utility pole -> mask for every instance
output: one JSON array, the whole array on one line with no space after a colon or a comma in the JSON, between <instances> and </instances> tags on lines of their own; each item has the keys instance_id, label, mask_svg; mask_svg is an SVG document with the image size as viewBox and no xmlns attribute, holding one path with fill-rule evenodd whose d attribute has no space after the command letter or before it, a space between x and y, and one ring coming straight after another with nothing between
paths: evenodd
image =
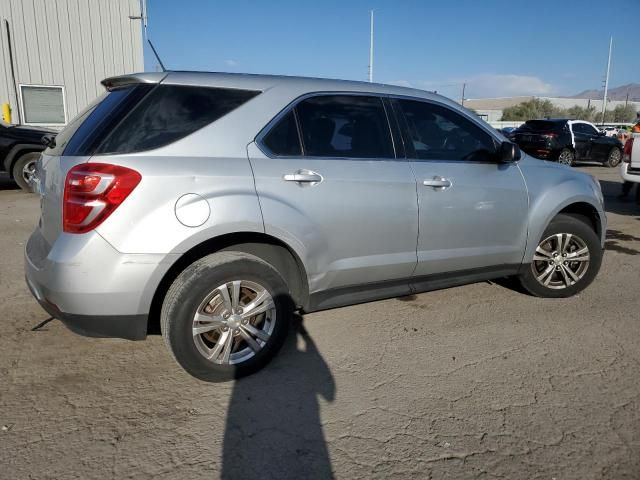
<instances>
[{"instance_id":1,"label":"utility pole","mask_svg":"<svg viewBox=\"0 0 640 480\"><path fill-rule=\"evenodd\" d=\"M629 96L629 91L628 89L626 96L625 104L625 108L629 107L628 106Z\"/></svg>"},{"instance_id":2,"label":"utility pole","mask_svg":"<svg viewBox=\"0 0 640 480\"><path fill-rule=\"evenodd\" d=\"M463 83L462 90L461 105L464 106L465 96L466 83Z\"/></svg>"},{"instance_id":3,"label":"utility pole","mask_svg":"<svg viewBox=\"0 0 640 480\"><path fill-rule=\"evenodd\" d=\"M604 125L607 100L608 89L610 70L611 59L612 49L612 37L610 37L609 53L608 57L606 77L605 78L604 94L603 98L602 115L602 123Z\"/></svg>"},{"instance_id":4,"label":"utility pole","mask_svg":"<svg viewBox=\"0 0 640 480\"><path fill-rule=\"evenodd\" d=\"M374 12L372 9L370 12L370 43L369 60L368 81L373 83L373 59L374 37Z\"/></svg>"}]
</instances>

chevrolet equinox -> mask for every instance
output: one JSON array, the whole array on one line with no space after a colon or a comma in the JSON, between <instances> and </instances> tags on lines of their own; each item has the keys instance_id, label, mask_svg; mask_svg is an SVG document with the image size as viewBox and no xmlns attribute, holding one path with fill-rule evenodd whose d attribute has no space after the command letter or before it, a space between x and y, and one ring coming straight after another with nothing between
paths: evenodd
<instances>
[{"instance_id":1,"label":"chevrolet equinox","mask_svg":"<svg viewBox=\"0 0 640 480\"><path fill-rule=\"evenodd\" d=\"M530 158L489 125L447 98L420 90L360 82L274 76L212 73L166 72L128 75L103 80L106 92L51 141L38 162L33 186L41 195L41 218L26 247L26 279L30 290L45 310L79 334L140 340L158 327L177 362L194 377L215 382L250 374L265 365L283 344L291 313L315 311L502 277L517 277L526 291L540 297L569 297L591 284L601 265L606 225L601 188L595 178L562 165Z\"/></svg>"}]
</instances>

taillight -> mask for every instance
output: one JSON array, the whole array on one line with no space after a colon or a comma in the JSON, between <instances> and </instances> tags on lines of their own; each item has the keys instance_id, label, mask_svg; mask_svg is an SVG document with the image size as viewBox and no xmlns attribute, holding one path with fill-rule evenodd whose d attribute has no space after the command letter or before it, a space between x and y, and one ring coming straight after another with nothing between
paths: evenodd
<instances>
[{"instance_id":1,"label":"taillight","mask_svg":"<svg viewBox=\"0 0 640 480\"><path fill-rule=\"evenodd\" d=\"M630 137L626 142L624 146L623 155L622 161L625 163L630 163L631 156L634 138Z\"/></svg>"},{"instance_id":2,"label":"taillight","mask_svg":"<svg viewBox=\"0 0 640 480\"><path fill-rule=\"evenodd\" d=\"M70 233L85 233L92 230L102 223L127 197L141 181L141 176L137 171L124 167L115 165L98 163L83 163L75 166L69 170L66 177L64 189L63 214L63 231Z\"/></svg>"}]
</instances>

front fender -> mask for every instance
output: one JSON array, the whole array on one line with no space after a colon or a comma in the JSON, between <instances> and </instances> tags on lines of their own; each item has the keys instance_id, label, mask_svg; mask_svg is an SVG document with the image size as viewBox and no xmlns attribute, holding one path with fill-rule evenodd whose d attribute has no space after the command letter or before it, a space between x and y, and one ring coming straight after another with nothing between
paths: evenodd
<instances>
[{"instance_id":1,"label":"front fender","mask_svg":"<svg viewBox=\"0 0 640 480\"><path fill-rule=\"evenodd\" d=\"M607 221L603 206L595 189L598 188L588 175L566 169L569 171L547 176L545 180L536 183L530 171L528 176L525 174L529 191L529 228L527 245L523 259L523 263L530 263L533 259L535 250L545 230L549 224L557 215L568 207L578 204L587 205L597 212L600 224L600 235L601 245L604 246Z\"/></svg>"}]
</instances>

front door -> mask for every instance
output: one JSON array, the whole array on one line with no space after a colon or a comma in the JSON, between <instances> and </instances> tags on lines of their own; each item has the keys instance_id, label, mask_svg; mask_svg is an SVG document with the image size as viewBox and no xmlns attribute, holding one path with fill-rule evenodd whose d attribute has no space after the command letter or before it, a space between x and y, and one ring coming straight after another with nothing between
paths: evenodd
<instances>
[{"instance_id":1,"label":"front door","mask_svg":"<svg viewBox=\"0 0 640 480\"><path fill-rule=\"evenodd\" d=\"M576 156L579 159L588 159L592 158L593 153L592 149L593 145L593 141L597 136L597 130L586 123L579 122L575 122L571 124L575 144Z\"/></svg>"},{"instance_id":2,"label":"front door","mask_svg":"<svg viewBox=\"0 0 640 480\"><path fill-rule=\"evenodd\" d=\"M266 233L281 239L291 246L301 258L307 269L310 293L356 285L361 286L389 280L409 278L416 265L416 250L418 219L415 179L408 161L396 158L386 110L381 97L356 95L318 95L301 101L292 109L280 115L257 141L249 146L249 154L264 220Z\"/></svg>"},{"instance_id":3,"label":"front door","mask_svg":"<svg viewBox=\"0 0 640 480\"><path fill-rule=\"evenodd\" d=\"M415 273L416 277L465 271L500 270L515 270L521 263L526 245L528 200L525 184L517 163L498 163L495 159L496 144L492 136L473 121L448 106L427 102L408 100L395 100L394 106L399 115L407 145L418 184L419 218L418 264Z\"/></svg>"}]
</instances>

